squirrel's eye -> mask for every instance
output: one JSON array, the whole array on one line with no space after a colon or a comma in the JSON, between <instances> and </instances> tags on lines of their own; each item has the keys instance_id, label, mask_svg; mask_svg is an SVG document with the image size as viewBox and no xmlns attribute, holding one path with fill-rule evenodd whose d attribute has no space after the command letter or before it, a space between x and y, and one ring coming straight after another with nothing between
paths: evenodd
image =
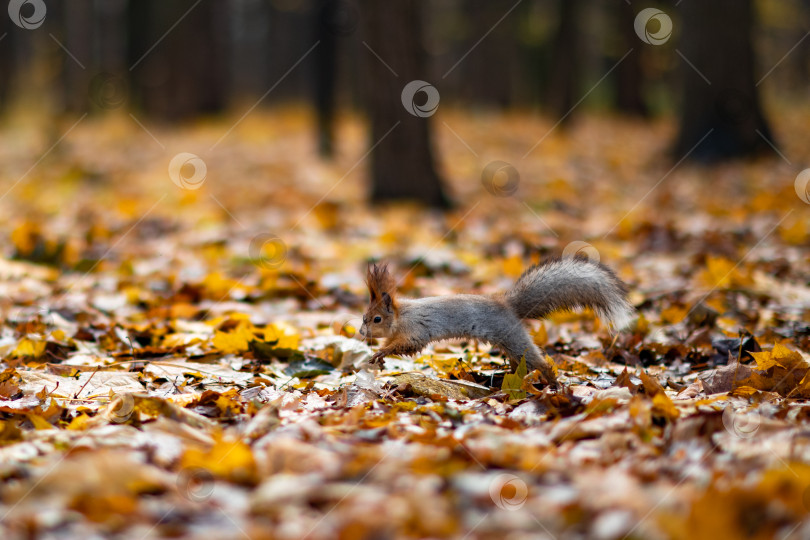
<instances>
[{"instance_id":1,"label":"squirrel's eye","mask_svg":"<svg viewBox=\"0 0 810 540\"><path fill-rule=\"evenodd\" d=\"M380 323L382 321L382 317L380 316L375 316L373 320L374 323Z\"/></svg>"}]
</instances>

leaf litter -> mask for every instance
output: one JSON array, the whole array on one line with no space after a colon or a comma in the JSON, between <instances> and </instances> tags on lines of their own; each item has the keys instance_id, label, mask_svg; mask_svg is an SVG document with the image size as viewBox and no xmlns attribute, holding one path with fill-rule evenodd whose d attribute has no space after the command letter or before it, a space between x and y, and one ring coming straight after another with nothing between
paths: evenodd
<instances>
[{"instance_id":1,"label":"leaf litter","mask_svg":"<svg viewBox=\"0 0 810 540\"><path fill-rule=\"evenodd\" d=\"M365 152L360 123L350 118L340 127L344 147L333 165L316 161L304 114L293 111L251 115L224 146L204 156L209 173L201 189L181 191L166 176L167 153L120 118L90 120L3 203L4 259L0 260L0 516L2 537L374 538L379 537L738 538L803 537L810 534L810 408L810 286L807 207L794 193L795 170L770 160L701 170L684 165L628 213L671 166L661 158L673 126L662 120L651 128L596 117L584 118L566 134L555 134L523 162L520 143L548 130L544 120L446 115L469 144L520 165L520 198L493 198L476 181L484 164L450 135L438 133L443 165L461 207L443 215L404 205L373 209L362 204L363 175L353 174L321 200ZM503 291L527 265L558 255L573 241L585 241L628 282L639 317L631 329L614 336L590 312L554 314L548 321L528 323L534 339L555 363L562 387L549 389L524 364L513 374L497 348L469 341L438 342L415 358L389 358L383 370L369 363L373 348L355 338L366 299L362 277L368 260L392 261L404 295ZM224 128L216 123L154 132L175 151L209 148ZM789 154L800 151L801 130L788 114L776 115ZM5 176L38 151L32 143Z\"/></svg>"}]
</instances>

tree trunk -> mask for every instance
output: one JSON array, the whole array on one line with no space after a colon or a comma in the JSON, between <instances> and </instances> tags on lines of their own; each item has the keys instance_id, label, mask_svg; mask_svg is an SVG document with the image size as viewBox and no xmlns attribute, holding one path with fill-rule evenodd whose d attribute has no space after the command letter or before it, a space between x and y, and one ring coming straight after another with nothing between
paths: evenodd
<instances>
[{"instance_id":1,"label":"tree trunk","mask_svg":"<svg viewBox=\"0 0 810 540\"><path fill-rule=\"evenodd\" d=\"M314 51L315 60L314 85L314 99L317 119L318 147L319 155L324 158L331 158L334 153L334 125L335 109L337 66L338 35L335 23L339 16L340 5L339 0L323 0L317 4L318 9L314 18L315 28L315 37L319 44L318 48Z\"/></svg>"},{"instance_id":2,"label":"tree trunk","mask_svg":"<svg viewBox=\"0 0 810 540\"><path fill-rule=\"evenodd\" d=\"M753 12L751 0L711 0L682 3L683 27L680 51L685 58L683 68L684 90L680 130L674 150L676 158L681 158L691 151L690 159L703 162L715 162L773 152L768 143L774 140L763 113L754 77L754 56L752 44Z\"/></svg>"},{"instance_id":3,"label":"tree trunk","mask_svg":"<svg viewBox=\"0 0 810 540\"><path fill-rule=\"evenodd\" d=\"M14 69L13 56L11 52L13 49L13 38L9 33L13 25L7 16L0 16L0 112L4 112L7 110L9 97L11 93L11 89L14 75Z\"/></svg>"},{"instance_id":4,"label":"tree trunk","mask_svg":"<svg viewBox=\"0 0 810 540\"><path fill-rule=\"evenodd\" d=\"M369 51L365 55L365 99L369 116L372 148L370 155L372 189L370 198L375 202L410 199L432 206L447 207L449 202L444 193L441 180L436 170L433 156L429 112L421 113L416 107L426 105L427 93L419 91L404 106L402 95L405 86L413 80L428 81L432 79L426 67L426 60L422 45L421 3L417 0L396 0L388 2L365 0L363 7L366 41L380 59ZM412 110L425 116L418 116L409 112L406 106Z\"/></svg>"},{"instance_id":5,"label":"tree trunk","mask_svg":"<svg viewBox=\"0 0 810 540\"><path fill-rule=\"evenodd\" d=\"M88 97L93 65L93 46L94 8L92 0L73 0L69 8L65 7L63 14L63 32L59 37L61 42L70 53L64 55L62 72L63 76L62 97L65 111L76 114L84 112L88 109Z\"/></svg>"},{"instance_id":6,"label":"tree trunk","mask_svg":"<svg viewBox=\"0 0 810 540\"><path fill-rule=\"evenodd\" d=\"M516 38L519 32L519 12L512 12L496 24L504 15L513 2L499 2L491 0L468 0L468 22L472 30L463 44L462 55L478 43L473 52L458 65L457 69L460 79L459 83L461 95L468 104L489 106L503 109L512 105L514 100L514 88L520 79L519 52ZM478 42L485 35L484 39Z\"/></svg>"},{"instance_id":7,"label":"tree trunk","mask_svg":"<svg viewBox=\"0 0 810 540\"><path fill-rule=\"evenodd\" d=\"M628 3L620 2L619 7L616 11L618 15L619 36L622 46L625 50L634 49L622 62L616 69L616 109L625 114L643 117L647 117L649 112L643 97L644 81L644 74L642 64L643 48L639 47L639 40L634 28L634 20L637 8Z\"/></svg>"},{"instance_id":8,"label":"tree trunk","mask_svg":"<svg viewBox=\"0 0 810 540\"><path fill-rule=\"evenodd\" d=\"M581 0L558 0L558 25L552 48L552 56L550 78L547 103L550 111L562 120L562 124L566 124L570 117L568 116L576 101L579 82L579 72L581 56L580 42L581 36L577 29L581 10Z\"/></svg>"},{"instance_id":9,"label":"tree trunk","mask_svg":"<svg viewBox=\"0 0 810 540\"><path fill-rule=\"evenodd\" d=\"M138 0L129 3L130 60L133 88L140 105L147 113L168 120L186 119L202 113L218 112L224 108L226 101L227 77L228 72L226 46L228 39L227 5L213 0L204 0L195 6L193 2L167 2L160 0ZM177 24L170 32L166 33L173 24Z\"/></svg>"}]
</instances>

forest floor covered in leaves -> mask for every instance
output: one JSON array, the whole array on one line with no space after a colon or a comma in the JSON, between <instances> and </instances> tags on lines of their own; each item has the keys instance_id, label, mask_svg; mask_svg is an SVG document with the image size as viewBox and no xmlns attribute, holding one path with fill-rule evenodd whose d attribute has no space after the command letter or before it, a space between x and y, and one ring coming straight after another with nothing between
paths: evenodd
<instances>
[{"instance_id":1,"label":"forest floor covered in leaves","mask_svg":"<svg viewBox=\"0 0 810 540\"><path fill-rule=\"evenodd\" d=\"M806 164L807 110L774 114L782 158L702 169L666 155L675 128L668 120L646 125L597 115L580 119L565 134L540 117L443 112L434 124L444 172L459 207L445 214L401 205L373 209L364 204L366 137L361 122L347 117L340 125L336 161L318 161L306 112L253 113L234 129L224 119L171 130L131 116L66 121L39 130L14 123L0 134L0 239L0 479L0 535L4 538L390 538L806 538L810 533L810 211L793 182ZM405 296L502 291L529 265L561 254L568 245L611 266L629 285L639 321L615 337L590 313L564 313L530 324L533 336L555 362L563 390L543 388L530 373L516 386L499 351L475 342L437 343L415 358L389 358L383 370L368 363L374 346L353 339L368 297L363 281L367 260L389 260ZM193 152L205 162L204 177L184 187L167 172L173 156ZM482 184L482 170L499 159L520 173L515 194Z\"/></svg>"}]
</instances>

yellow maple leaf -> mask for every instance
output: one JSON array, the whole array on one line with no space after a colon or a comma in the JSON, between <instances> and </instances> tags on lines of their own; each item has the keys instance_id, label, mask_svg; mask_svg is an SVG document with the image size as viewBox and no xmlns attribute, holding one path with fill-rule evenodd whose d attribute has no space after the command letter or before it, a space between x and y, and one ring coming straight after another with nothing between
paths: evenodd
<instances>
[{"instance_id":1,"label":"yellow maple leaf","mask_svg":"<svg viewBox=\"0 0 810 540\"><path fill-rule=\"evenodd\" d=\"M779 233L783 241L792 245L801 245L806 241L808 234L808 225L806 221L800 218L793 221L793 224L780 226Z\"/></svg>"},{"instance_id":2,"label":"yellow maple leaf","mask_svg":"<svg viewBox=\"0 0 810 540\"><path fill-rule=\"evenodd\" d=\"M93 417L90 416L84 413L82 413L73 419L66 429L71 430L77 430L79 431L87 429L93 423Z\"/></svg>"},{"instance_id":3,"label":"yellow maple leaf","mask_svg":"<svg viewBox=\"0 0 810 540\"><path fill-rule=\"evenodd\" d=\"M508 393L510 400L518 400L526 397L526 392L522 390L523 379L527 376L528 371L526 365L525 356L521 358L520 363L516 369L515 373L505 375L502 384L502 390Z\"/></svg>"},{"instance_id":4,"label":"yellow maple leaf","mask_svg":"<svg viewBox=\"0 0 810 540\"><path fill-rule=\"evenodd\" d=\"M249 483L255 480L256 474L256 463L250 447L239 439L226 440L218 436L211 448L190 448L183 454L180 464L182 469L205 469L215 476L241 483Z\"/></svg>"},{"instance_id":5,"label":"yellow maple leaf","mask_svg":"<svg viewBox=\"0 0 810 540\"><path fill-rule=\"evenodd\" d=\"M781 343L776 343L772 351L773 357L782 360L790 360L790 362L784 362L787 363L792 363L803 360L801 354L797 352L790 349Z\"/></svg>"},{"instance_id":6,"label":"yellow maple leaf","mask_svg":"<svg viewBox=\"0 0 810 540\"><path fill-rule=\"evenodd\" d=\"M705 286L714 289L722 289L744 285L750 283L751 279L743 273L736 263L727 258L720 256L713 256L709 255L706 260L706 268L699 274L699 278Z\"/></svg>"},{"instance_id":7,"label":"yellow maple leaf","mask_svg":"<svg viewBox=\"0 0 810 540\"><path fill-rule=\"evenodd\" d=\"M641 335L645 335L649 332L650 324L648 319L640 312L637 320L635 328L635 332Z\"/></svg>"},{"instance_id":8,"label":"yellow maple leaf","mask_svg":"<svg viewBox=\"0 0 810 540\"><path fill-rule=\"evenodd\" d=\"M231 354L249 351L249 342L255 339L254 327L248 323L241 322L237 327L229 331L216 331L212 342L214 347L222 353Z\"/></svg>"},{"instance_id":9,"label":"yellow maple leaf","mask_svg":"<svg viewBox=\"0 0 810 540\"><path fill-rule=\"evenodd\" d=\"M666 393L662 391L654 395L652 400L653 402L653 412L670 420L675 420L680 416L680 412Z\"/></svg>"},{"instance_id":10,"label":"yellow maple leaf","mask_svg":"<svg viewBox=\"0 0 810 540\"><path fill-rule=\"evenodd\" d=\"M517 278L522 274L523 270L523 263L521 257L517 255L513 255L503 260L503 270L506 275L513 278Z\"/></svg>"},{"instance_id":11,"label":"yellow maple leaf","mask_svg":"<svg viewBox=\"0 0 810 540\"><path fill-rule=\"evenodd\" d=\"M730 395L749 398L761 391L756 388L752 387L743 385L735 388L729 393ZM712 402L709 400L701 400L696 403L702 405L708 402Z\"/></svg>"},{"instance_id":12,"label":"yellow maple leaf","mask_svg":"<svg viewBox=\"0 0 810 540\"><path fill-rule=\"evenodd\" d=\"M781 344L776 344L771 351L752 353L757 363L757 370L752 372L748 378L741 382L745 385L750 386L759 390L774 391L785 397L803 397L810 394L810 385L808 385L808 373L810 373L810 366L798 352L792 350Z\"/></svg>"},{"instance_id":13,"label":"yellow maple leaf","mask_svg":"<svg viewBox=\"0 0 810 540\"><path fill-rule=\"evenodd\" d=\"M810 370L807 371L797 386L789 393L789 397L804 399L810 398Z\"/></svg>"},{"instance_id":14,"label":"yellow maple leaf","mask_svg":"<svg viewBox=\"0 0 810 540\"><path fill-rule=\"evenodd\" d=\"M417 359L417 362L424 361L436 371L444 375L457 373L461 366L457 355L436 354L432 355L423 355Z\"/></svg>"},{"instance_id":15,"label":"yellow maple leaf","mask_svg":"<svg viewBox=\"0 0 810 540\"><path fill-rule=\"evenodd\" d=\"M752 352L750 353L754 358L757 364L757 369L764 371L772 367L777 366L784 368L785 366L779 363L779 361L773 357L772 351L763 351L761 352Z\"/></svg>"},{"instance_id":16,"label":"yellow maple leaf","mask_svg":"<svg viewBox=\"0 0 810 540\"><path fill-rule=\"evenodd\" d=\"M35 341L24 337L17 345L12 354L16 357L24 357L39 358L44 354L46 346L46 341Z\"/></svg>"},{"instance_id":17,"label":"yellow maple leaf","mask_svg":"<svg viewBox=\"0 0 810 540\"><path fill-rule=\"evenodd\" d=\"M35 412L31 412L26 415L28 419L33 425L36 430L42 430L55 429L53 425L46 420L41 416Z\"/></svg>"},{"instance_id":18,"label":"yellow maple leaf","mask_svg":"<svg viewBox=\"0 0 810 540\"><path fill-rule=\"evenodd\" d=\"M661 321L668 324L676 324L682 321L686 316L688 312L687 308L684 306L673 305L666 308L661 311Z\"/></svg>"},{"instance_id":19,"label":"yellow maple leaf","mask_svg":"<svg viewBox=\"0 0 810 540\"><path fill-rule=\"evenodd\" d=\"M772 367L777 366L787 369L799 362L804 361L800 353L791 350L782 344L776 344L771 351L753 352L751 354L757 363L757 369L764 371Z\"/></svg>"},{"instance_id":20,"label":"yellow maple leaf","mask_svg":"<svg viewBox=\"0 0 810 540\"><path fill-rule=\"evenodd\" d=\"M36 223L27 221L19 225L11 232L10 237L11 242L16 248L18 252L26 254L33 252L37 240L41 235L41 231L40 226Z\"/></svg>"},{"instance_id":21,"label":"yellow maple leaf","mask_svg":"<svg viewBox=\"0 0 810 540\"><path fill-rule=\"evenodd\" d=\"M222 298L228 295L241 286L238 281L226 277L219 273L215 272L205 277L202 282L203 286L213 298Z\"/></svg>"},{"instance_id":22,"label":"yellow maple leaf","mask_svg":"<svg viewBox=\"0 0 810 540\"><path fill-rule=\"evenodd\" d=\"M198 343L202 340L198 337L194 337L194 334L175 333L165 335L162 345L166 347L174 347Z\"/></svg>"},{"instance_id":23,"label":"yellow maple leaf","mask_svg":"<svg viewBox=\"0 0 810 540\"><path fill-rule=\"evenodd\" d=\"M547 344L549 340L548 334L544 323L541 322L535 331L533 328L530 332L534 343L541 347Z\"/></svg>"},{"instance_id":24,"label":"yellow maple leaf","mask_svg":"<svg viewBox=\"0 0 810 540\"><path fill-rule=\"evenodd\" d=\"M298 349L300 337L295 328L285 323L276 322L267 326L264 331L264 341L274 343L276 348Z\"/></svg>"}]
</instances>

